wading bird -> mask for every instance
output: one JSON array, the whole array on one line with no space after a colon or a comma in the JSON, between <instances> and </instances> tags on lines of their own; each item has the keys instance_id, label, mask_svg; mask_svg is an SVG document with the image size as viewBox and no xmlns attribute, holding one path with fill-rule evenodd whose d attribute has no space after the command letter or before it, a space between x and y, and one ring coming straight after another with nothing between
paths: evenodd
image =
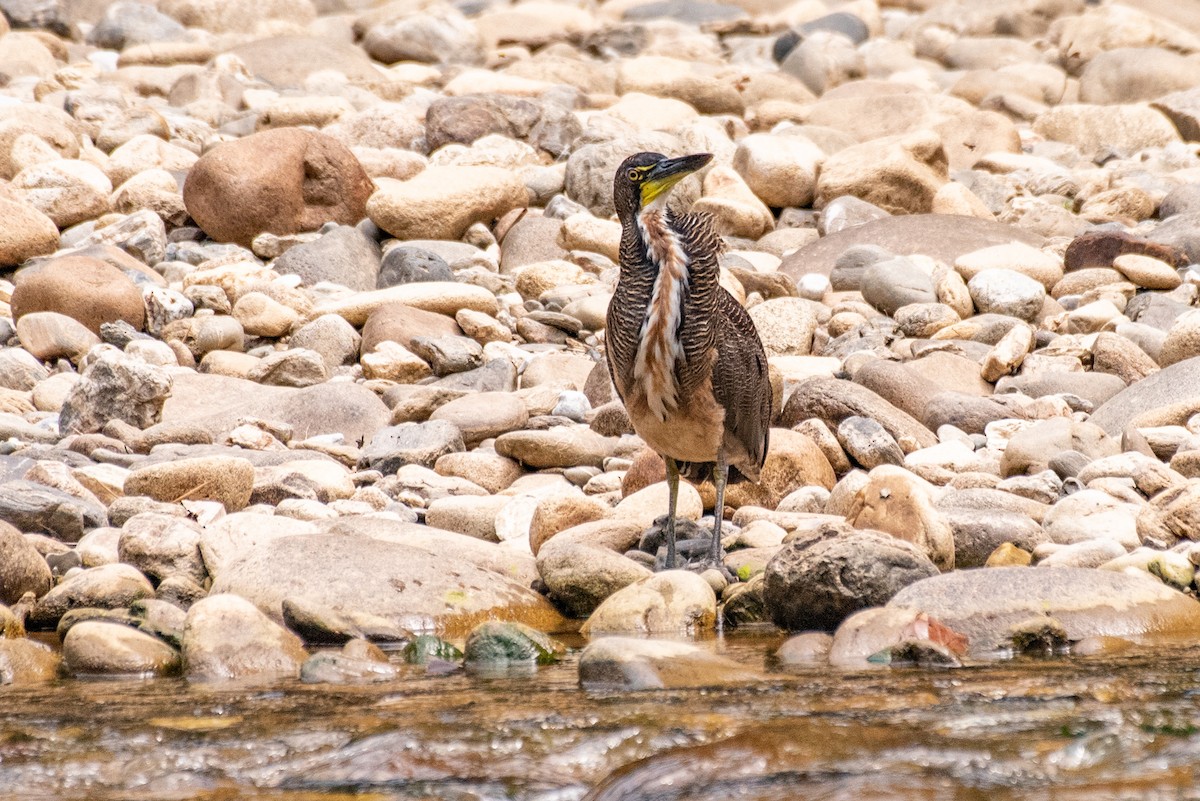
<instances>
[{"instance_id":1,"label":"wading bird","mask_svg":"<svg viewBox=\"0 0 1200 801\"><path fill-rule=\"evenodd\" d=\"M681 179L705 166L713 157L706 153L673 158L644 151L625 159L614 177L614 202L622 227L619 280L607 313L606 350L610 375L638 435L665 460L669 492L666 567L675 567L675 519L680 474L690 479L704 479L710 470L716 490L715 525L708 563L719 565L725 483L758 479L768 446L771 405L767 360L754 323L742 306L719 283L718 255L724 247L707 214L675 213L665 204L671 190Z\"/></svg>"}]
</instances>

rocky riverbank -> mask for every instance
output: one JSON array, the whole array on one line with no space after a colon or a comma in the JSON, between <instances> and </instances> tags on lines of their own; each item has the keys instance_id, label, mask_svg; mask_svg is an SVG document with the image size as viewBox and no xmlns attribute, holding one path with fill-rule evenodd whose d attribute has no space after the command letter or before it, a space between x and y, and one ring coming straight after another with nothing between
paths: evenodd
<instances>
[{"instance_id":1,"label":"rocky riverbank","mask_svg":"<svg viewBox=\"0 0 1200 801\"><path fill-rule=\"evenodd\" d=\"M784 664L947 663L1026 650L1118 651L1129 637L1199 637L1200 487L1200 15L1165 3L776 1L555 3L159 0L155 3L0 0L0 266L0 521L0 683L70 675L302 676L309 681L383 681L397 674L374 641L449 670L462 655L421 632L464 643L467 662L553 661L562 646L545 635L584 627L583 685L680 686L759 680L760 671L675 640L723 626L773 625L799 633L776 656ZM618 272L611 189L615 165L637 150L714 153L713 164L675 190L677 202L711 213L727 242L723 282L756 321L768 352L777 404L763 481L727 493L727 572L656 571L656 519L667 507L663 463L635 437L603 366L604 316ZM679 513L703 529L712 525L713 488L684 486ZM57 630L59 651L24 633Z\"/></svg>"}]
</instances>

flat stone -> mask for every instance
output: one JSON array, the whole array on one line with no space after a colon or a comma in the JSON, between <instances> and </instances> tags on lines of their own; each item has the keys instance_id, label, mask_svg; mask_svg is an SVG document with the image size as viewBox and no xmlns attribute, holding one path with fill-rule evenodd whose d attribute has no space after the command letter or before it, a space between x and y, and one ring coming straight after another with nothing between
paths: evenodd
<instances>
[{"instance_id":1,"label":"flat stone","mask_svg":"<svg viewBox=\"0 0 1200 801\"><path fill-rule=\"evenodd\" d=\"M447 532L429 531L435 535L426 540L405 538L392 542L350 533L321 534L282 538L254 547L224 569L214 584L213 593L232 592L247 598L275 620L282 620L282 602L288 598L301 598L311 603L372 614L415 632L428 631L444 636L464 635L483 615L522 622L544 631L556 630L562 620L547 601L515 578L508 568L531 558L516 551ZM476 549L492 556L475 559L464 546L473 542ZM494 569L484 568L487 558Z\"/></svg>"},{"instance_id":2,"label":"flat stone","mask_svg":"<svg viewBox=\"0 0 1200 801\"><path fill-rule=\"evenodd\" d=\"M762 676L750 668L725 657L716 655L694 644L667 640L650 640L620 637L605 637L588 645L580 656L579 679L582 687L594 690L612 689L627 690L669 689L696 687L717 687L730 684L739 685L760 680Z\"/></svg>"},{"instance_id":3,"label":"flat stone","mask_svg":"<svg viewBox=\"0 0 1200 801\"><path fill-rule=\"evenodd\" d=\"M1061 625L1070 641L1099 636L1136 637L1168 636L1193 631L1200 622L1200 603L1150 577L1077 568L1034 570L1013 567L955 572L926 579L901 590L888 604L889 608L910 609L924 612L968 637L972 653L984 653L1012 645L1012 627L1034 624Z\"/></svg>"},{"instance_id":4,"label":"flat stone","mask_svg":"<svg viewBox=\"0 0 1200 801\"><path fill-rule=\"evenodd\" d=\"M182 500L211 500L222 503L230 513L244 508L249 502L254 480L254 465L247 460L234 457L200 457L192 459L183 459L135 468L126 479L124 491L126 495L145 495L160 501L176 503Z\"/></svg>"},{"instance_id":5,"label":"flat stone","mask_svg":"<svg viewBox=\"0 0 1200 801\"><path fill-rule=\"evenodd\" d=\"M965 216L930 214L915 214L882 218L830 234L784 258L780 270L796 280L809 273L829 275L841 254L851 246L862 243L876 245L896 255L924 254L936 260L951 264L961 255L989 246L1018 242L1037 248L1043 247L1044 237L1014 226Z\"/></svg>"}]
</instances>

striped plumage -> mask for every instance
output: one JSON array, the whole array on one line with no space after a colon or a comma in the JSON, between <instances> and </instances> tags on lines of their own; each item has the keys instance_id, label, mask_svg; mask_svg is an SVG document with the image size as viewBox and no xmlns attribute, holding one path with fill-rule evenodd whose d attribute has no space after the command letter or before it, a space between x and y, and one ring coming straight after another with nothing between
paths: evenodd
<instances>
[{"instance_id":1,"label":"striped plumage","mask_svg":"<svg viewBox=\"0 0 1200 801\"><path fill-rule=\"evenodd\" d=\"M711 469L719 496L712 557L718 557L721 508L727 468L730 481L757 480L767 451L771 403L766 357L750 315L719 283L718 256L724 247L707 214L674 214L664 202L672 184L709 161L708 155L669 159L659 154L641 153L627 159L615 175L614 198L623 229L620 252L620 278L608 310L606 344L610 375L638 434L667 461L669 481L675 469L689 478L704 479ZM673 563L673 544L676 473L672 486L668 523L668 561Z\"/></svg>"}]
</instances>

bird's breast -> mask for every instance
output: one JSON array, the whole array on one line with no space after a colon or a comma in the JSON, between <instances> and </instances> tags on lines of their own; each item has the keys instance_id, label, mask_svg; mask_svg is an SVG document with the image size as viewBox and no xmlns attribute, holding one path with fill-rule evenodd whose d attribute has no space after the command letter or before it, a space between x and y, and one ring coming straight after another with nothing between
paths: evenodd
<instances>
[{"instance_id":1,"label":"bird's breast","mask_svg":"<svg viewBox=\"0 0 1200 801\"><path fill-rule=\"evenodd\" d=\"M658 268L639 334L639 342L634 365L633 380L644 397L649 412L662 422L679 407L679 383L676 371L677 363L685 357L681 333L684 308L689 287L688 255L678 236L667 224L661 212L651 209L639 215L638 222L648 259Z\"/></svg>"}]
</instances>

